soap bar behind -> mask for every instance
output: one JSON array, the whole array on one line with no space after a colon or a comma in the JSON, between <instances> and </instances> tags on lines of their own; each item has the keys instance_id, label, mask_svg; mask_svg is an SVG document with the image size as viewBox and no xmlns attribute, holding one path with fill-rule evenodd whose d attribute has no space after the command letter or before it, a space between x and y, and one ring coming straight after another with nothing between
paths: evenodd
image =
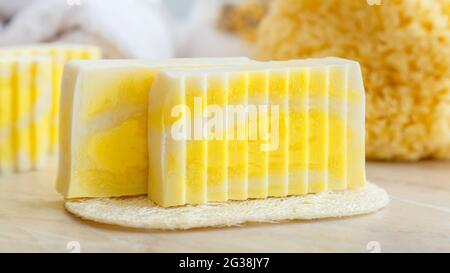
<instances>
[{"instance_id":1,"label":"soap bar behind","mask_svg":"<svg viewBox=\"0 0 450 273\"><path fill-rule=\"evenodd\" d=\"M47 159L50 142L50 120L52 100L52 63L50 58L42 57L12 57L12 58L0 58L0 173L15 171L25 171L39 169L44 167Z\"/></svg>"},{"instance_id":2,"label":"soap bar behind","mask_svg":"<svg viewBox=\"0 0 450 273\"><path fill-rule=\"evenodd\" d=\"M99 48L95 46L72 44L31 44L12 47L4 47L0 48L0 57L22 57L43 56L50 57L52 61L52 77L50 82L52 83L52 108L50 126L50 144L49 149L52 153L56 152L58 141L58 123L60 92L62 76L65 63L76 60L93 60L101 58L101 52Z\"/></svg>"}]
</instances>

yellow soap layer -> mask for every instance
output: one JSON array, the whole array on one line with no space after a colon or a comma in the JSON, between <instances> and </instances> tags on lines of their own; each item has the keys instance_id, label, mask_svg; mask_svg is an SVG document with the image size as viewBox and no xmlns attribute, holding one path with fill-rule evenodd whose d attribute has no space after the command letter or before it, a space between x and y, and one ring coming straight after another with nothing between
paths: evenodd
<instances>
[{"instance_id":1,"label":"yellow soap layer","mask_svg":"<svg viewBox=\"0 0 450 273\"><path fill-rule=\"evenodd\" d=\"M64 155L68 151L72 150L73 156L69 167L71 171L68 177L60 176L59 182L62 191L69 197L94 196L121 196L142 194L147 191L148 156L147 139L147 115L144 114L147 108L148 92L154 78L154 73L153 69L137 68L119 68L111 70L95 70L83 73L78 77L76 83L77 109L71 109L74 105L66 106L68 111L73 111L78 117L78 122L72 130L84 128L73 133L67 131L63 127L62 138L69 138L73 144L62 142L60 154Z\"/></svg>"},{"instance_id":2,"label":"yellow soap layer","mask_svg":"<svg viewBox=\"0 0 450 273\"><path fill-rule=\"evenodd\" d=\"M269 80L268 87L269 95L268 100L271 106L276 106L278 109L270 108L269 121L268 119L270 136L266 142L269 146L268 159L268 196L284 196L288 195L289 183L288 171L289 159L289 110L288 106L289 98L289 78L288 69L283 70L276 70L269 73ZM278 114L278 118L276 119L276 114ZM277 122L271 122L277 120Z\"/></svg>"},{"instance_id":3,"label":"yellow soap layer","mask_svg":"<svg viewBox=\"0 0 450 273\"><path fill-rule=\"evenodd\" d=\"M227 130L224 126L227 117L222 114L222 123L212 123L205 128L212 128L206 132L209 140L207 143L207 200L216 201L224 201L228 200L228 145ZM207 89L206 93L208 106L215 106L207 114L207 120L212 120L215 117L221 114L214 110L218 108L225 109L228 103L227 91L228 89L228 78L222 74L212 74L207 77Z\"/></svg>"},{"instance_id":4,"label":"yellow soap layer","mask_svg":"<svg viewBox=\"0 0 450 273\"><path fill-rule=\"evenodd\" d=\"M247 140L248 136L248 127L246 123L234 123L228 122L228 161L228 195L230 199L237 200L246 200L248 197L248 183L249 161ZM249 78L247 73L230 72L228 76L228 104L236 107L233 109L228 109L227 115L230 120L237 120L240 112L236 109L244 108L248 103L248 94ZM241 119L246 117L241 117Z\"/></svg>"},{"instance_id":5,"label":"yellow soap layer","mask_svg":"<svg viewBox=\"0 0 450 273\"><path fill-rule=\"evenodd\" d=\"M328 136L329 130L328 109L329 77L329 73L328 69L320 69L314 68L310 70L309 93L308 130L308 149L309 153L308 158L308 169L309 173L308 180L308 192L315 193L324 191L328 189L328 172Z\"/></svg>"},{"instance_id":6,"label":"yellow soap layer","mask_svg":"<svg viewBox=\"0 0 450 273\"><path fill-rule=\"evenodd\" d=\"M308 160L309 156L308 135L308 104L307 99L309 95L309 69L304 68L302 69L294 69L289 72L289 88L288 92L289 100L289 114L288 159L288 168L289 172L288 177L288 195L298 195L308 193Z\"/></svg>"},{"instance_id":7,"label":"yellow soap layer","mask_svg":"<svg viewBox=\"0 0 450 273\"><path fill-rule=\"evenodd\" d=\"M52 107L49 136L50 136L50 152L55 152L58 144L58 116L60 96L61 80L65 63L76 60L86 60L99 59L101 56L101 52L99 48L94 46L65 44L37 44L33 45L28 45L24 46L0 48L0 56L5 57L18 57L45 56L52 59L52 76L51 80L52 86Z\"/></svg>"},{"instance_id":8,"label":"yellow soap layer","mask_svg":"<svg viewBox=\"0 0 450 273\"><path fill-rule=\"evenodd\" d=\"M347 119L348 103L337 103L340 101L347 99L348 77L348 67L331 67L329 73L329 97L330 109L328 114L329 122L329 141L328 145L329 149L328 160L328 168L329 190L342 190L347 188L347 140L348 136L347 131Z\"/></svg>"},{"instance_id":9,"label":"yellow soap layer","mask_svg":"<svg viewBox=\"0 0 450 273\"><path fill-rule=\"evenodd\" d=\"M164 110L166 105L179 105L181 106L186 104L185 87L184 81L180 80L175 81L161 76L153 88L170 90L171 92L164 93L152 92L150 95L149 104L148 127L149 133L148 137L149 153L149 166L152 166L148 174L148 192L149 198L155 202L164 206L172 206L186 203L186 163L185 159L186 155L186 141L183 139L187 129L181 126L175 129L176 125L180 124L180 120L184 120L188 115L185 108L173 112ZM166 137L170 134L180 134L181 138ZM166 134L159 134L162 130ZM159 183L164 180L166 183Z\"/></svg>"},{"instance_id":10,"label":"yellow soap layer","mask_svg":"<svg viewBox=\"0 0 450 273\"><path fill-rule=\"evenodd\" d=\"M207 144L203 137L203 114L206 101L206 77L191 77L187 76L185 82L185 89L186 105L191 111L191 128L190 133L186 142L186 202L192 204L198 204L205 203L207 199L207 190L206 186L207 176Z\"/></svg>"},{"instance_id":11,"label":"yellow soap layer","mask_svg":"<svg viewBox=\"0 0 450 273\"><path fill-rule=\"evenodd\" d=\"M253 113L259 113L259 116L252 116L252 112L249 110L249 119L248 126L249 131L248 142L248 198L266 198L268 195L268 151L263 146L265 143L264 139L268 133L268 113L260 107L265 107L267 110L268 98L268 75L266 71L260 72L250 72L248 76L248 104L249 108L254 106Z\"/></svg>"},{"instance_id":12,"label":"yellow soap layer","mask_svg":"<svg viewBox=\"0 0 450 273\"><path fill-rule=\"evenodd\" d=\"M0 60L0 172L17 171L24 171L42 168L47 160L49 145L49 128L52 98L51 97L51 73L52 65L49 59L41 58L33 58L9 57Z\"/></svg>"}]
</instances>

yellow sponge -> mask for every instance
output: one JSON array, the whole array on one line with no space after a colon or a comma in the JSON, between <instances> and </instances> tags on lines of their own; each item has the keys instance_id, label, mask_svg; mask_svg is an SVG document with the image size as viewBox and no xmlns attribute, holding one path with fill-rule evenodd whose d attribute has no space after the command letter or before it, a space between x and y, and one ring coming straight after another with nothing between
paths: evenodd
<instances>
[{"instance_id":1,"label":"yellow sponge","mask_svg":"<svg viewBox=\"0 0 450 273\"><path fill-rule=\"evenodd\" d=\"M357 0L274 0L268 14L261 23L257 40L257 49L260 59L283 59L328 56L332 55L357 60L362 64L365 79L367 104L366 121L367 130L366 153L368 158L412 160L427 158L450 159L450 0L381 0L377 6L377 1Z\"/></svg>"}]
</instances>

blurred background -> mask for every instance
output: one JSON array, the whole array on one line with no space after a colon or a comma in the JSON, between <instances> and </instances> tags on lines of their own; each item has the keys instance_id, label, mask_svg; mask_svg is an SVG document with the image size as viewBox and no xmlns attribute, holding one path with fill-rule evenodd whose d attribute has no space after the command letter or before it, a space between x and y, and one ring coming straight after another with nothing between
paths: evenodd
<instances>
[{"instance_id":1,"label":"blurred background","mask_svg":"<svg viewBox=\"0 0 450 273\"><path fill-rule=\"evenodd\" d=\"M233 27L223 25L233 14L234 8L246 1L218 0L165 0L114 0L110 1L90 0L0 0L0 17L2 24L2 31L0 37L0 45L15 45L25 43L54 42L68 42L89 43L101 46L106 58L153 58L251 55L251 47L228 31Z\"/></svg>"},{"instance_id":2,"label":"blurred background","mask_svg":"<svg viewBox=\"0 0 450 273\"><path fill-rule=\"evenodd\" d=\"M243 56L264 60L335 56L356 60L361 63L366 90L366 149L368 159L381 160L397 160L450 159L450 0L224 0L24 0L0 0L0 46L57 42L90 44L100 47L104 58L139 58L150 59L180 57L210 57Z\"/></svg>"}]
</instances>

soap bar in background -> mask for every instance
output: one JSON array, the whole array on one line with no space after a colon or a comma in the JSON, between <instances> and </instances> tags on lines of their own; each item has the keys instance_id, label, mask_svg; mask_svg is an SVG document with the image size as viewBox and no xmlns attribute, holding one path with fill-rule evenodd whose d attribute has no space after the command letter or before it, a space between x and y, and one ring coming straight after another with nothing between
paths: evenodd
<instances>
[{"instance_id":1,"label":"soap bar in background","mask_svg":"<svg viewBox=\"0 0 450 273\"><path fill-rule=\"evenodd\" d=\"M309 60L236 65L222 68L209 68L163 69L158 75L150 92L148 125L149 133L149 199L164 207L192 204L201 204L212 201L243 200L250 198L285 197L285 196L360 188L365 185L364 124L364 90L359 63L335 58ZM200 114L209 111L210 106L228 117L219 119L225 129L211 138L206 135L198 136L197 124L204 124L199 134L207 128L207 117ZM243 114L246 120L238 120L239 112L230 116L231 110L244 105ZM177 108L184 104L187 109L183 112ZM241 125L245 132L238 137Z\"/></svg>"},{"instance_id":2,"label":"soap bar in background","mask_svg":"<svg viewBox=\"0 0 450 273\"><path fill-rule=\"evenodd\" d=\"M6 47L0 48L0 58L7 57L13 57L48 56L51 58L53 63L51 83L53 92L52 99L53 97L50 127L50 144L49 149L52 153L56 152L58 141L58 121L59 101L61 80L65 63L69 61L80 60L93 60L101 58L101 53L99 48L94 46L70 44L33 44L11 47Z\"/></svg>"},{"instance_id":3,"label":"soap bar in background","mask_svg":"<svg viewBox=\"0 0 450 273\"><path fill-rule=\"evenodd\" d=\"M147 122L148 108L148 94L155 78L160 69L166 67L180 67L223 66L250 62L245 58L220 58L216 59L176 59L156 61L116 60L87 61L73 62L66 66L63 81L60 132L60 160L57 189L65 198L126 196L131 195L147 194L148 160L148 149L161 149L155 145L148 146Z\"/></svg>"},{"instance_id":4,"label":"soap bar in background","mask_svg":"<svg viewBox=\"0 0 450 273\"><path fill-rule=\"evenodd\" d=\"M51 58L47 57L6 57L0 58L0 173L4 173L14 171L25 171L39 169L45 166L48 155L50 143L50 119L53 100L52 95L52 70L53 68Z\"/></svg>"}]
</instances>

